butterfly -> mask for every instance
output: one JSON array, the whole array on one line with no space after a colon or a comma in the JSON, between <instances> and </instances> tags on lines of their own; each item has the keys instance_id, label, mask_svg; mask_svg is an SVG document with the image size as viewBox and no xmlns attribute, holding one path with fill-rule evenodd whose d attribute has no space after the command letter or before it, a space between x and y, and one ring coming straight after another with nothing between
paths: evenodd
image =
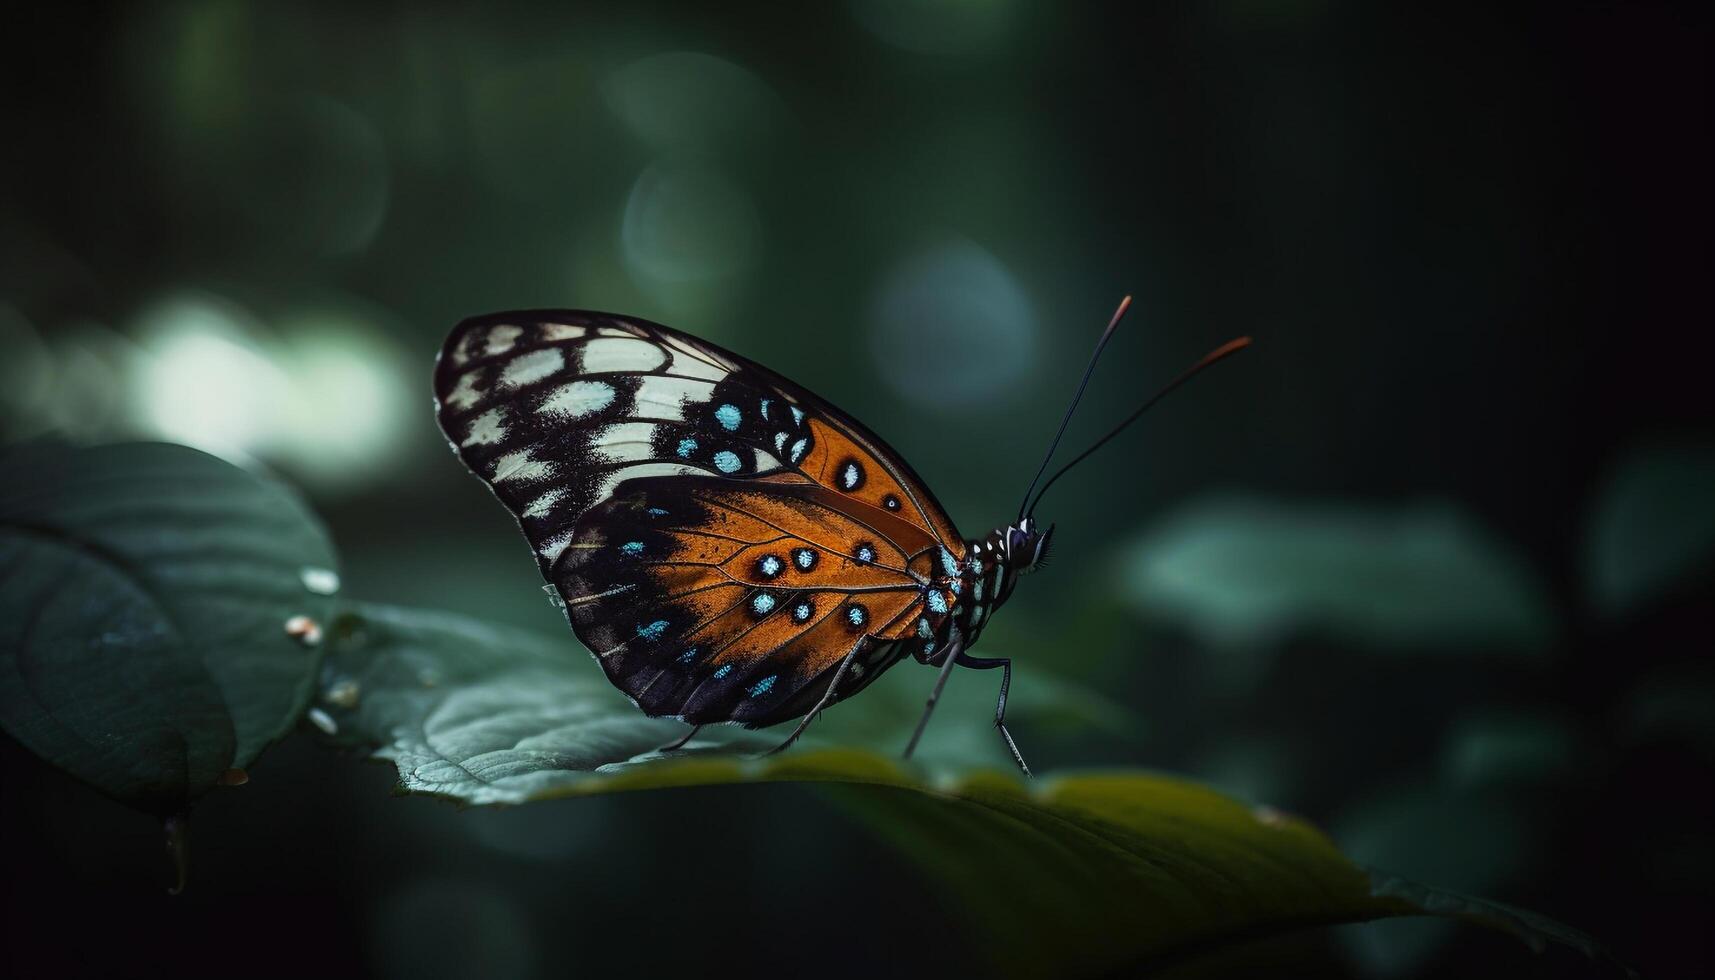
<instances>
[{"instance_id":1,"label":"butterfly","mask_svg":"<svg viewBox=\"0 0 1715 980\"><path fill-rule=\"evenodd\" d=\"M795 741L824 708L855 695L907 657L941 669L905 755L915 749L953 666L1002 671L994 723L1018 767L1030 774L1004 719L1012 662L971 656L970 650L1021 577L1042 566L1054 532L1035 523L1031 495L1053 455L1052 445L1014 521L976 539L963 538L932 492L901 455L851 415L767 367L686 333L634 317L580 310L532 310L477 316L455 326L436 360L434 386L438 423L458 456L513 514L578 638L594 655L608 679L649 716L675 718L694 727L665 751L683 747L702 725L727 721L755 729L800 719L778 751ZM1057 446L1100 354L1131 302L1128 296L1108 324L1053 442ZM1210 354L1155 397L1250 341L1243 337ZM1047 485L1142 414L1143 408L1049 480Z\"/></svg>"}]
</instances>

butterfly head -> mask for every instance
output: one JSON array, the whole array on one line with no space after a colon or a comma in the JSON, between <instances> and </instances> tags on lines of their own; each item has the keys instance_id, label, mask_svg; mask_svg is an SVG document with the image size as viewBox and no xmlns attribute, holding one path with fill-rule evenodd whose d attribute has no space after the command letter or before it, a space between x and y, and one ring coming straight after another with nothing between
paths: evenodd
<instances>
[{"instance_id":1,"label":"butterfly head","mask_svg":"<svg viewBox=\"0 0 1715 980\"><path fill-rule=\"evenodd\" d=\"M1038 526L1032 518L1026 517L1015 526L1009 526L996 532L1005 564L1013 571L1019 574L1026 574L1046 563L1054 526L1050 525L1045 529Z\"/></svg>"}]
</instances>

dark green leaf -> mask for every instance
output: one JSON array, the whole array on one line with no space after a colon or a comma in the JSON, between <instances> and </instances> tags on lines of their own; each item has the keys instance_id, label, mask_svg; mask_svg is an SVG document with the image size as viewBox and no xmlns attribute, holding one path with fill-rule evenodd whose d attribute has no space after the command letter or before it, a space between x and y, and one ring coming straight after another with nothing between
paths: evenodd
<instances>
[{"instance_id":1,"label":"dark green leaf","mask_svg":"<svg viewBox=\"0 0 1715 980\"><path fill-rule=\"evenodd\" d=\"M1209 498L1165 519L1136 545L1129 575L1133 600L1146 614L1184 625L1214 647L1253 646L1308 631L1367 646L1400 649L1541 649L1554 633L1554 615L1532 570L1522 559L1454 509L1425 505L1393 511L1349 505L1293 505L1256 498Z\"/></svg>"},{"instance_id":2,"label":"dark green leaf","mask_svg":"<svg viewBox=\"0 0 1715 980\"><path fill-rule=\"evenodd\" d=\"M1607 614L1621 614L1701 567L1707 567L1715 547L1715 463L1715 451L1704 445L1663 446L1640 449L1624 460L1597 499L1586 542L1586 563L1591 595L1596 605Z\"/></svg>"},{"instance_id":3,"label":"dark green leaf","mask_svg":"<svg viewBox=\"0 0 1715 980\"><path fill-rule=\"evenodd\" d=\"M1455 907L1429 888L1412 894L1395 878L1378 891L1369 874L1304 822L1267 808L1256 809L1179 779L1128 770L1024 781L1008 772L938 773L865 750L811 745L763 759L724 753L774 742L723 727L672 759L653 750L684 730L676 723L647 719L611 688L588 657L568 640L550 640L453 616L368 606L338 619L331 637L319 710L338 743L367 750L396 764L403 789L476 804L515 803L551 797L722 783L793 781L814 784L924 866L996 954L997 967L1016 974L1085 974L1140 961L1156 961L1295 928L1425 912L1472 917L1539 936L1586 943L1582 937L1470 902Z\"/></svg>"},{"instance_id":4,"label":"dark green leaf","mask_svg":"<svg viewBox=\"0 0 1715 980\"><path fill-rule=\"evenodd\" d=\"M242 768L297 722L313 690L320 650L289 635L285 624L296 615L325 625L336 585L333 550L320 526L297 499L282 487L193 449L163 444L130 444L91 449L42 444L15 449L0 457L0 570L6 584L0 609L0 725L38 755L124 802L159 812L174 812L207 790L230 768Z\"/></svg>"}]
</instances>

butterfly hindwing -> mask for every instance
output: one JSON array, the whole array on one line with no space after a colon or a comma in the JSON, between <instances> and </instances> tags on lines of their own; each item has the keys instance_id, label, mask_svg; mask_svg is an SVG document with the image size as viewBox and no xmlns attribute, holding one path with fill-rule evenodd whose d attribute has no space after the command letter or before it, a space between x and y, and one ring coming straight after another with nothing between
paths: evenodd
<instances>
[{"instance_id":1,"label":"butterfly hindwing","mask_svg":"<svg viewBox=\"0 0 1715 980\"><path fill-rule=\"evenodd\" d=\"M964 545L922 481L875 436L817 396L754 363L665 327L604 314L552 311L484 317L461 324L449 339L436 369L436 394L442 428L460 455L517 517L544 575L565 601L573 628L613 681L651 715L675 715L694 722L733 720L759 726L797 716L813 707L843 659L857 651L835 697L849 696L899 658L944 640L955 596L935 584Z\"/></svg>"}]
</instances>

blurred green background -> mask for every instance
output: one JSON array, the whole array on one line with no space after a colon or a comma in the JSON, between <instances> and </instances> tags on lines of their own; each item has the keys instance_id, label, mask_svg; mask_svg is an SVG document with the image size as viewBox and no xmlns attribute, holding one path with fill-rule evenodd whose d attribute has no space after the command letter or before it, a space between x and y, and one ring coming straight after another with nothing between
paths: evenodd
<instances>
[{"instance_id":1,"label":"blurred green background","mask_svg":"<svg viewBox=\"0 0 1715 980\"><path fill-rule=\"evenodd\" d=\"M1012 727L1039 769L1131 764L1182 772L1317 821L1360 861L1546 911L1594 933L1652 977L1709 974L1715 819L1715 428L1712 423L1710 12L1699 5L1593 4L1457 9L1257 0L1128 8L1002 0L858 0L832 4L275 4L231 2L54 6L8 14L4 205L0 218L0 399L6 439L174 440L280 474L304 490L341 545L347 595L465 612L570 637L504 512L447 450L432 421L428 372L444 334L460 317L513 307L568 306L625 312L684 328L782 371L859 416L913 462L969 537L1009 519L1101 324L1123 293L1137 298L1067 439L1075 451L1210 346L1248 332L1257 347L1194 384L1056 488L1038 515L1058 524L1055 564L1024 582L977 652L1016 658L1015 692L1077 684L1103 693L1102 725L1040 712ZM817 797L780 786L659 792L477 812L387 797L387 769L328 756L298 739L265 755L244 792L213 797L196 813L196 881L182 900L162 896L156 828L5 746L4 829L23 858L6 882L5 962L66 972L549 976L743 967L834 974L961 969L982 961L911 867ZM1266 953L1296 969L1384 979L1501 968L1587 976L1575 958L1527 959L1506 940L1438 923L1398 922L1313 934ZM935 718L940 738L992 740L986 708ZM75 950L42 945L66 916L108 940ZM877 686L916 699L932 676L908 663ZM966 673L952 683L990 693L997 678ZM730 937L763 921L767 946Z\"/></svg>"}]
</instances>

